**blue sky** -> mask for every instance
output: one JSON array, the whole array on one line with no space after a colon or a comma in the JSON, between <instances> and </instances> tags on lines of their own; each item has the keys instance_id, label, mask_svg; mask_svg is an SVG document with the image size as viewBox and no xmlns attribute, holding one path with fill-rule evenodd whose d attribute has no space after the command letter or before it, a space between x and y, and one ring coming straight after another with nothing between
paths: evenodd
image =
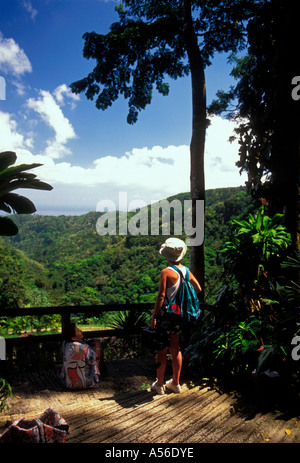
<instances>
[{"instance_id":1,"label":"blue sky","mask_svg":"<svg viewBox=\"0 0 300 463\"><path fill-rule=\"evenodd\" d=\"M127 124L127 102L121 99L105 112L97 110L93 102L87 100L83 94L76 96L71 93L69 87L71 83L84 77L94 68L94 62L83 59L82 52L84 43L82 37L85 32L92 31L105 34L112 22L118 19L115 9L116 0L0 0L0 75L5 81L5 96L0 92L0 151L11 150L17 152L18 164L38 162L44 165L34 170L39 178L50 183L54 187L50 193L30 190L21 192L34 201L38 214L79 214L96 210L98 202L108 199L114 201L118 208L119 192L126 192L129 206L131 200L140 200L149 203L189 190L189 145L191 137L191 89L189 77L170 82L170 95L166 97L154 94L153 101L139 116L138 122L133 126ZM238 143L229 144L228 138L233 132L233 123L216 117L207 132L205 162L206 188L213 188L244 185L245 177L240 175L235 163L238 159ZM226 90L233 81L229 76L230 68L226 62L226 56L217 56L212 64L206 71L208 104L213 98L219 88Z\"/></svg>"}]
</instances>

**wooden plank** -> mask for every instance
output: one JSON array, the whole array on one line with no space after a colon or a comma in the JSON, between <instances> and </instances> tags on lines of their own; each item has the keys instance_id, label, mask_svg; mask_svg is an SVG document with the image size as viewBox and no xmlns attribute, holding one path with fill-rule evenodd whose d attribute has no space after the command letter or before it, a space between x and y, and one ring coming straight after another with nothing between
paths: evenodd
<instances>
[{"instance_id":1,"label":"wooden plank","mask_svg":"<svg viewBox=\"0 0 300 463\"><path fill-rule=\"evenodd\" d=\"M240 402L236 397L222 393L209 387L198 379L192 384L190 379L183 385L181 394L168 393L162 396L140 389L145 380L150 383L152 376L150 372L153 358L148 358L149 362L138 359L129 359L112 362L109 366L109 376L103 378L99 388L77 391L65 389L57 383L57 372L52 371L25 373L16 376L12 383L14 395L11 411L0 417L0 433L5 428L7 419L12 420L22 417L31 418L38 417L46 408L51 407L67 421L70 427L67 443L162 443L214 443L218 442L231 443L263 443L269 438L271 442L300 442L299 420L296 411L292 411L295 415L284 416L282 412L264 412ZM137 390L118 395L119 382L124 380Z\"/></svg>"},{"instance_id":2,"label":"wooden plank","mask_svg":"<svg viewBox=\"0 0 300 463\"><path fill-rule=\"evenodd\" d=\"M216 391L205 389L204 393L197 388L183 393L175 400L174 394L167 394L166 399L165 410L158 413L151 411L151 419L147 416L144 423L132 425L128 430L124 428L123 437L118 434L114 436L114 442L124 443L128 441L139 443L148 443L155 442L166 443L173 442L174 438L180 431L180 426L184 428L189 427L191 420L195 420L195 416L191 412L196 410L200 414L206 414L206 408L216 400L219 396ZM110 442L106 440L101 442ZM188 432L191 433L191 428Z\"/></svg>"},{"instance_id":3,"label":"wooden plank","mask_svg":"<svg viewBox=\"0 0 300 463\"><path fill-rule=\"evenodd\" d=\"M230 410L232 403L230 397L226 394L219 394L213 398L215 399L202 407L194 406L191 403L190 413L190 417L185 417L183 423L181 419L181 423L176 430L177 434L172 437L172 443L189 442L193 443L198 442L206 442L213 429L217 428L221 420L230 418ZM168 442L168 440L165 441L163 435L162 442Z\"/></svg>"},{"instance_id":4,"label":"wooden plank","mask_svg":"<svg viewBox=\"0 0 300 463\"><path fill-rule=\"evenodd\" d=\"M107 419L102 420L102 410L100 408L88 425L84 426L79 435L72 435L70 442L85 442L90 443L135 442L142 442L143 437L145 442L155 442L153 434L161 434L163 424L173 426L172 420L179 415L179 408L182 407L188 412L190 408L192 400L196 400L196 396L193 390L187 390L184 394L180 395L180 400L176 400L174 405L174 394L167 394L163 396L157 396L150 392L145 392L145 399L142 404L138 405L134 404L134 393L132 396L131 406L127 403L125 407L121 397L118 402L118 406L114 413L110 413ZM199 407L211 400L209 389L200 391L197 397L197 402ZM199 405L199 397L203 395L203 403Z\"/></svg>"}]
</instances>

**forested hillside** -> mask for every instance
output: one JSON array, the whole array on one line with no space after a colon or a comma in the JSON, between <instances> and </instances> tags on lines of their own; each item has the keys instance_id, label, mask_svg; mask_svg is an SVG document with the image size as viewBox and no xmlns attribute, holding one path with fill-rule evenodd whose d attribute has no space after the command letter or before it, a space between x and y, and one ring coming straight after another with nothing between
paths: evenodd
<instances>
[{"instance_id":1,"label":"forested hillside","mask_svg":"<svg viewBox=\"0 0 300 463\"><path fill-rule=\"evenodd\" d=\"M166 264L157 251L167 236L136 235L110 235L100 236L96 229L97 220L101 213L92 212L79 216L63 216L17 215L13 218L19 228L19 234L12 238L3 238L0 247L1 264L0 269L0 307L6 307L72 304L89 304L139 302L154 302L158 288L160 270ZM218 255L218 251L229 237L230 231L230 219L247 215L254 205L243 187L208 190L206 196L205 226L206 278L206 300L212 302L221 282L222 267ZM190 199L187 192L167 200L179 199L182 203L184 199ZM188 252L183 262L188 266L189 258Z\"/></svg>"}]
</instances>

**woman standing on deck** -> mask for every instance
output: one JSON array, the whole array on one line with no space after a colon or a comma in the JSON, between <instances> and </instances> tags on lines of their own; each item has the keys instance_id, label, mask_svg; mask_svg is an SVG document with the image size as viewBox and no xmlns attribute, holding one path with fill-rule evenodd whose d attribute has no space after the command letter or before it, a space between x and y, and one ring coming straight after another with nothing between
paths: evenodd
<instances>
[{"instance_id":1,"label":"woman standing on deck","mask_svg":"<svg viewBox=\"0 0 300 463\"><path fill-rule=\"evenodd\" d=\"M180 284L180 277L177 271L170 266L176 266L185 276L187 268L182 265L181 261L186 253L187 247L183 241L177 238L168 238L161 247L159 252L167 261L169 266L163 269L161 273L159 290L155 305L151 322L151 329L156 330L167 337L168 341L164 349L158 351L157 356L157 379L152 386L152 390L158 394L164 394L164 377L166 366L166 361L167 349L171 353L172 359L173 378L165 383L166 388L178 393L182 391L179 382L182 364L182 354L180 348L180 335L182 331L181 318L174 314L170 314L166 317L166 308L168 301L173 300ZM189 279L198 294L201 290L201 286L192 273L189 270Z\"/></svg>"}]
</instances>

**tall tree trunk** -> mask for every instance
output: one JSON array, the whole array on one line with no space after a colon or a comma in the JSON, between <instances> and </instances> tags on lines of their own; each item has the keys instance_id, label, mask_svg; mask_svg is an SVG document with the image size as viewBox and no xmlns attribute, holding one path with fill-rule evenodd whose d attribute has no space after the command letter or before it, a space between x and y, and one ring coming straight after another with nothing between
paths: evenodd
<instances>
[{"instance_id":1,"label":"tall tree trunk","mask_svg":"<svg viewBox=\"0 0 300 463\"><path fill-rule=\"evenodd\" d=\"M191 0L182 0L184 34L187 52L190 66L192 87L192 135L190 147L190 185L193 210L192 214L193 218L193 227L199 226L199 219L203 220L201 225L204 229L204 217L196 217L196 202L200 200L205 201L204 151L205 147L206 119L206 85L203 60L201 54L198 44L197 37L194 31L191 10ZM190 248L190 266L192 271L202 286L202 298L204 298L204 278L205 274L204 259L204 242L199 245L192 245Z\"/></svg>"}]
</instances>

